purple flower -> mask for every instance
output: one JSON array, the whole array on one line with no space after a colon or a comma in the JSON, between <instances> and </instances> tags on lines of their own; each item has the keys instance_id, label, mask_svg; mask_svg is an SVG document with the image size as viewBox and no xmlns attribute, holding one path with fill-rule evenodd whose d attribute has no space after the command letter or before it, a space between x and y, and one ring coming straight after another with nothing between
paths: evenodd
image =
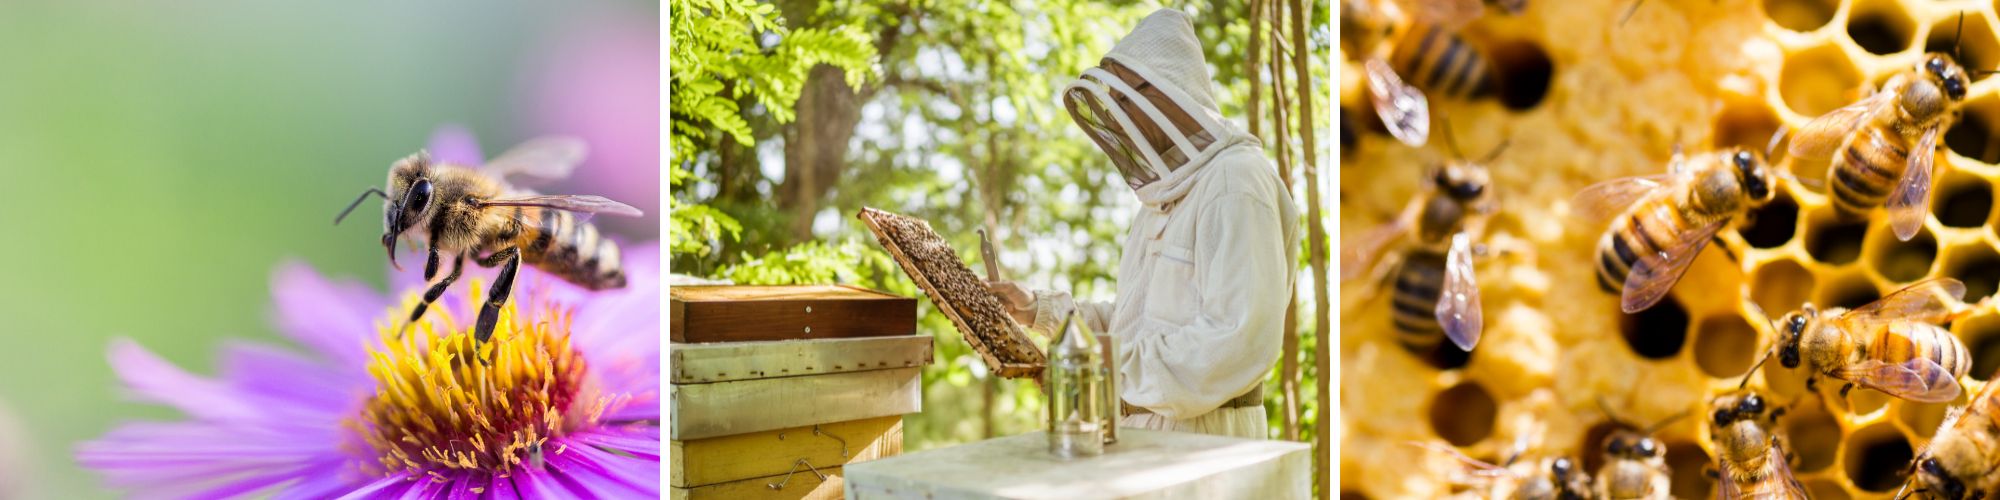
<instances>
[{"instance_id":1,"label":"purple flower","mask_svg":"<svg viewBox=\"0 0 2000 500\"><path fill-rule=\"evenodd\" d=\"M418 287L403 287L402 300L391 300L354 281L330 281L300 262L281 265L273 279L276 326L310 353L245 342L224 344L218 377L203 377L181 370L127 339L113 343L109 362L135 398L175 407L189 417L184 421L127 423L76 449L80 465L101 472L109 485L150 496L225 497L268 494L280 498L657 497L660 491L658 245L646 243L627 251L627 288L591 293L525 266L493 338L482 344L470 339L472 308L486 291L477 278L434 308L424 321L399 337L400 321L417 299Z\"/></svg>"}]
</instances>

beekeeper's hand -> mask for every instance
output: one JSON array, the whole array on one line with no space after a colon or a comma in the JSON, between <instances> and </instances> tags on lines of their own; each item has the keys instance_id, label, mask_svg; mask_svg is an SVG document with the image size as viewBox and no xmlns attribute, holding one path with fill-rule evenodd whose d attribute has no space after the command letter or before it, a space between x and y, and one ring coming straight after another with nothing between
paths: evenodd
<instances>
[{"instance_id":1,"label":"beekeeper's hand","mask_svg":"<svg viewBox=\"0 0 2000 500\"><path fill-rule=\"evenodd\" d=\"M1028 289L1014 282L1004 281L990 281L984 282L989 291L993 293L1007 311L1009 315L1022 325L1032 325L1036 316L1034 296Z\"/></svg>"}]
</instances>

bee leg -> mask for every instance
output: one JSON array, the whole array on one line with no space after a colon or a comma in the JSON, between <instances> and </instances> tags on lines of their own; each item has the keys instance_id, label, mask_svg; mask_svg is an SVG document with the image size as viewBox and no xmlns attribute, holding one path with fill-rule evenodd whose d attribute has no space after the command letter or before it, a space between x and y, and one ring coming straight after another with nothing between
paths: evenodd
<instances>
[{"instance_id":1,"label":"bee leg","mask_svg":"<svg viewBox=\"0 0 2000 500\"><path fill-rule=\"evenodd\" d=\"M398 340L425 315L429 306L436 300L460 277L465 259L462 254L455 259L452 270L449 274L426 290L421 301L415 307L410 316L397 336ZM427 280L437 266L437 252L433 250L430 256L427 275Z\"/></svg>"},{"instance_id":2,"label":"bee leg","mask_svg":"<svg viewBox=\"0 0 2000 500\"><path fill-rule=\"evenodd\" d=\"M1855 386L1853 383L1847 383L1841 388L1840 393L1841 398L1847 398L1849 393Z\"/></svg>"},{"instance_id":3,"label":"bee leg","mask_svg":"<svg viewBox=\"0 0 2000 500\"><path fill-rule=\"evenodd\" d=\"M486 267L505 262L489 291L487 301L482 307L476 324L475 339L482 343L488 340L497 324L499 311L508 300L520 262L518 248L510 247L478 261L481 265Z\"/></svg>"},{"instance_id":4,"label":"bee leg","mask_svg":"<svg viewBox=\"0 0 2000 500\"><path fill-rule=\"evenodd\" d=\"M1718 470L1712 467L1705 467L1703 471L1705 475L1709 478L1713 480L1720 480L1720 475Z\"/></svg>"},{"instance_id":5,"label":"bee leg","mask_svg":"<svg viewBox=\"0 0 2000 500\"><path fill-rule=\"evenodd\" d=\"M1817 384L1818 376L1808 376L1805 381L1805 387L1808 392L1817 392Z\"/></svg>"},{"instance_id":6,"label":"bee leg","mask_svg":"<svg viewBox=\"0 0 2000 500\"><path fill-rule=\"evenodd\" d=\"M434 244L430 249L427 257L424 275L425 282L428 282L435 278L439 267L439 253Z\"/></svg>"}]
</instances>

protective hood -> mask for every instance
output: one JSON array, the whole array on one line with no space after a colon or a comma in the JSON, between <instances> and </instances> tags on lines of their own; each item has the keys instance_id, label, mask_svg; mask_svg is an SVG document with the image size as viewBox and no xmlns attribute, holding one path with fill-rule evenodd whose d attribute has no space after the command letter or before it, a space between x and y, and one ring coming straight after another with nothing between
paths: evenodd
<instances>
[{"instance_id":1,"label":"protective hood","mask_svg":"<svg viewBox=\"0 0 2000 500\"><path fill-rule=\"evenodd\" d=\"M1152 204L1169 203L1187 194L1193 175L1223 151L1241 145L1258 146L1256 139L1222 117L1212 95L1212 83L1202 50L1188 15L1178 10L1162 9L1147 17L1104 56L1138 76L1138 82L1130 82L1102 66L1090 68L1064 88L1059 96L1075 121L1109 157L1144 203ZM1171 102L1171 109L1163 109L1141 91L1154 88ZM1177 125L1169 114L1188 117ZM1158 130L1150 135L1142 130Z\"/></svg>"}]
</instances>

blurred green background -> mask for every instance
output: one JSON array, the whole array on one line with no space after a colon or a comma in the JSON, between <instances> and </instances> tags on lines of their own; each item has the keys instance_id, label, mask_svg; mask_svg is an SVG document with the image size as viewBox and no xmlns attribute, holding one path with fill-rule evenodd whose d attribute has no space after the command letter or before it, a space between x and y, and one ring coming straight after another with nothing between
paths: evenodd
<instances>
[{"instance_id":1,"label":"blurred green background","mask_svg":"<svg viewBox=\"0 0 2000 500\"><path fill-rule=\"evenodd\" d=\"M658 214L658 3L635 1L542 3L481 1L276 3L244 0L165 3L13 0L0 4L0 229L0 260L14 271L0 276L0 350L0 422L11 412L26 445L15 460L29 469L0 475L28 478L29 498L110 496L70 458L73 443L98 436L123 419L180 419L175 411L125 401L104 356L108 339L127 336L196 373L211 374L213 352L225 337L283 342L270 325L269 273L283 260L300 257L330 276L358 278L380 288L388 271L378 242L380 211L371 203L343 227L330 226L331 217L365 187L382 183L389 162L415 151L443 123L460 123L475 131L489 156L526 137L555 132L585 135L594 152L568 189L603 188L650 213ZM628 241L657 239L657 215L608 230Z\"/></svg>"}]
</instances>

